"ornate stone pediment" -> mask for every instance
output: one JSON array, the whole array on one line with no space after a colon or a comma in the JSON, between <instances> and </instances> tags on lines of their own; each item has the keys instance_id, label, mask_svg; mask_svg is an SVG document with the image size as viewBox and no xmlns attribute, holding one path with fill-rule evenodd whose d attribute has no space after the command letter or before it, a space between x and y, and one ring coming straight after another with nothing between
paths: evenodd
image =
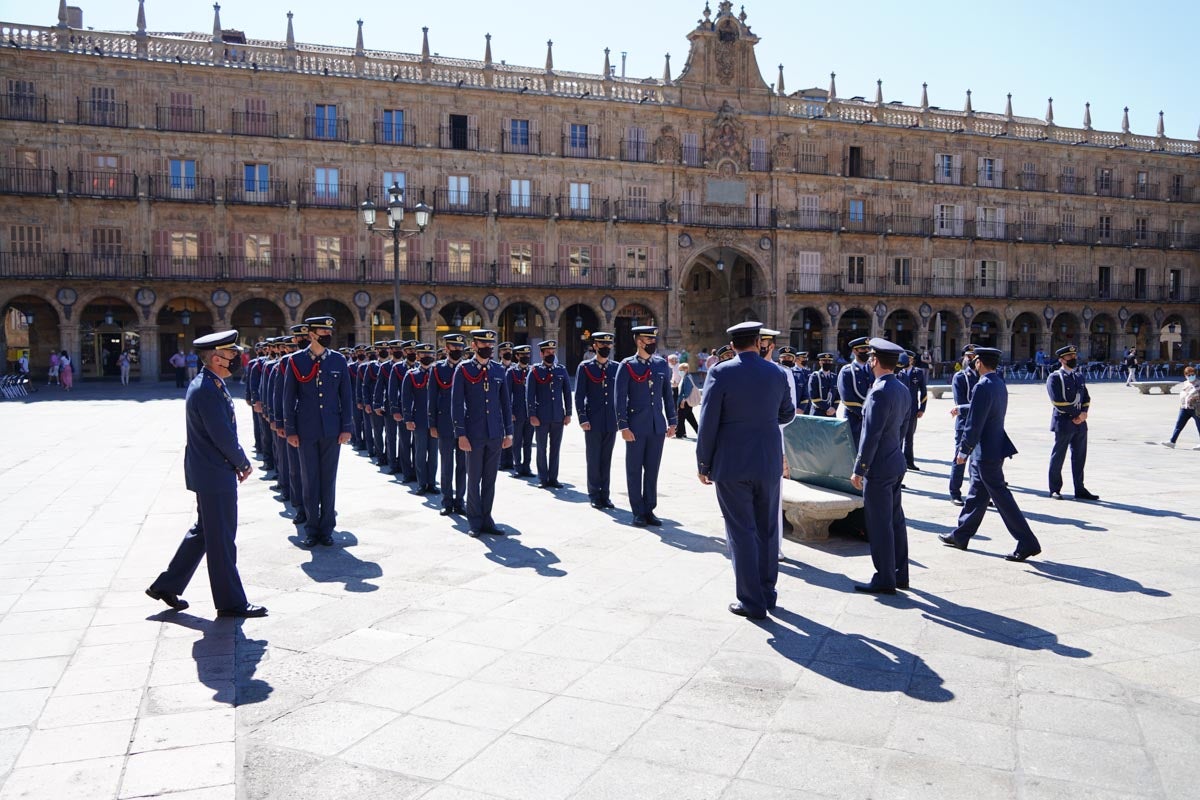
<instances>
[{"instance_id":1,"label":"ornate stone pediment","mask_svg":"<svg viewBox=\"0 0 1200 800\"><path fill-rule=\"evenodd\" d=\"M748 162L748 149L745 136L745 126L738 117L737 113L729 103L725 101L716 115L706 126L706 136L707 148L706 159L712 164L723 162L732 162L739 170L745 168Z\"/></svg>"},{"instance_id":2,"label":"ornate stone pediment","mask_svg":"<svg viewBox=\"0 0 1200 800\"><path fill-rule=\"evenodd\" d=\"M688 35L690 46L687 61L675 84L682 89L685 107L716 107L719 103L732 99L748 111L764 111L769 108L771 92L758 67L754 49L760 38L751 31L745 12L735 15L731 2L725 1L719 3L716 15L706 6L703 17Z\"/></svg>"},{"instance_id":3,"label":"ornate stone pediment","mask_svg":"<svg viewBox=\"0 0 1200 800\"><path fill-rule=\"evenodd\" d=\"M678 164L681 160L681 146L680 141L672 125L664 125L661 130L659 136L655 141L655 151L659 161L668 164Z\"/></svg>"}]
</instances>

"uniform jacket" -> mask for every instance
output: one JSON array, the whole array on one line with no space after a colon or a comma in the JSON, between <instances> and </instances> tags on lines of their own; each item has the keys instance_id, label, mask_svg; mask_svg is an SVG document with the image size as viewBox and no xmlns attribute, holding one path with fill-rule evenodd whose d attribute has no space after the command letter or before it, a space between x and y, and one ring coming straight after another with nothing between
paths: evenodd
<instances>
[{"instance_id":1,"label":"uniform jacket","mask_svg":"<svg viewBox=\"0 0 1200 800\"><path fill-rule=\"evenodd\" d=\"M491 361L481 365L477 359L473 358L459 364L455 370L451 392L451 404L455 436L466 436L472 443L511 436L513 429L510 394L506 385L504 368L497 362Z\"/></svg>"},{"instance_id":2,"label":"uniform jacket","mask_svg":"<svg viewBox=\"0 0 1200 800\"><path fill-rule=\"evenodd\" d=\"M676 425L677 415L670 385L671 381L670 368L665 360L657 356L652 356L648 363L643 363L636 354L622 360L619 365L614 386L614 408L617 430L629 429L635 436L650 435L665 435L666 427Z\"/></svg>"},{"instance_id":3,"label":"uniform jacket","mask_svg":"<svg viewBox=\"0 0 1200 800\"><path fill-rule=\"evenodd\" d=\"M978 374L970 367L965 367L954 374L951 384L954 403L959 412L955 419L955 428L961 428L966 426L966 417L974 391L979 380Z\"/></svg>"},{"instance_id":4,"label":"uniform jacket","mask_svg":"<svg viewBox=\"0 0 1200 800\"><path fill-rule=\"evenodd\" d=\"M255 357L249 361L245 369L244 378L244 383L245 399L247 403L253 405L257 398L258 381L260 376L263 357Z\"/></svg>"},{"instance_id":5,"label":"uniform jacket","mask_svg":"<svg viewBox=\"0 0 1200 800\"><path fill-rule=\"evenodd\" d=\"M390 413L390 397L389 390L395 371L399 368L403 370L407 367L404 361L395 361L390 359L381 363L380 370L372 391L372 397L369 403L373 410L382 410L385 414ZM396 383L398 401L398 391L399 383Z\"/></svg>"},{"instance_id":6,"label":"uniform jacket","mask_svg":"<svg viewBox=\"0 0 1200 800\"><path fill-rule=\"evenodd\" d=\"M431 382L428 388L428 405L429 425L431 429L437 429L439 437L451 438L456 436L451 402L453 380L457 365L448 359L440 359L431 368Z\"/></svg>"},{"instance_id":7,"label":"uniform jacket","mask_svg":"<svg viewBox=\"0 0 1200 800\"><path fill-rule=\"evenodd\" d=\"M871 370L864 364L859 364L856 360L843 366L838 374L837 381L837 387L841 403L846 409L846 413L853 416L862 414L866 398L873 386L874 379Z\"/></svg>"},{"instance_id":8,"label":"uniform jacket","mask_svg":"<svg viewBox=\"0 0 1200 800\"><path fill-rule=\"evenodd\" d=\"M526 397L529 417L537 417L540 423L562 423L571 413L569 377L566 368L559 363L548 368L543 364L531 366L526 383Z\"/></svg>"},{"instance_id":9,"label":"uniform jacket","mask_svg":"<svg viewBox=\"0 0 1200 800\"><path fill-rule=\"evenodd\" d=\"M416 364L411 365L404 361L394 362L387 374L387 384L384 392L385 398L383 407L387 415L396 414L403 414L402 388L405 384L404 379L409 371L416 368Z\"/></svg>"},{"instance_id":10,"label":"uniform jacket","mask_svg":"<svg viewBox=\"0 0 1200 800\"><path fill-rule=\"evenodd\" d=\"M1072 420L1081 413L1089 410L1090 397L1083 374L1078 370L1068 370L1060 368L1049 374L1046 383L1047 391L1053 406L1050 430L1057 431L1061 425L1073 425Z\"/></svg>"},{"instance_id":11,"label":"uniform jacket","mask_svg":"<svg viewBox=\"0 0 1200 800\"><path fill-rule=\"evenodd\" d=\"M529 375L529 369L517 363L507 369L505 377L506 386L510 394L511 412L515 420L526 421L529 415L526 393L526 385Z\"/></svg>"},{"instance_id":12,"label":"uniform jacket","mask_svg":"<svg viewBox=\"0 0 1200 800\"><path fill-rule=\"evenodd\" d=\"M283 387L285 380L285 368L292 354L285 354L276 361L273 367L272 372L268 377L270 417L276 426L284 426Z\"/></svg>"},{"instance_id":13,"label":"uniform jacket","mask_svg":"<svg viewBox=\"0 0 1200 800\"><path fill-rule=\"evenodd\" d=\"M384 371L384 366L378 359L365 362L360 371L360 386L358 400L365 406L372 406L372 413L374 409L373 403L376 385Z\"/></svg>"},{"instance_id":14,"label":"uniform jacket","mask_svg":"<svg viewBox=\"0 0 1200 800\"><path fill-rule=\"evenodd\" d=\"M1018 451L1005 431L1004 427L1008 398L1007 385L994 373L989 373L979 378L971 400L960 449L963 454L973 455L982 460L998 461L1015 455Z\"/></svg>"},{"instance_id":15,"label":"uniform jacket","mask_svg":"<svg viewBox=\"0 0 1200 800\"><path fill-rule=\"evenodd\" d=\"M807 411L810 394L809 380L812 372L809 368L797 366L792 368L792 374L796 389L797 407L798 411L803 412Z\"/></svg>"},{"instance_id":16,"label":"uniform jacket","mask_svg":"<svg viewBox=\"0 0 1200 800\"><path fill-rule=\"evenodd\" d=\"M887 374L876 379L863 406L863 424L855 468L855 474L877 479L894 477L904 474L907 468L903 447L911 406L911 398L908 390L894 374Z\"/></svg>"},{"instance_id":17,"label":"uniform jacket","mask_svg":"<svg viewBox=\"0 0 1200 800\"><path fill-rule=\"evenodd\" d=\"M354 357L348 360L348 372L350 376L351 384L351 393L356 403L360 403L359 385L360 377L360 364Z\"/></svg>"},{"instance_id":18,"label":"uniform jacket","mask_svg":"<svg viewBox=\"0 0 1200 800\"><path fill-rule=\"evenodd\" d=\"M836 409L840 401L840 397L837 385L837 375L831 371L827 372L819 369L813 371L809 377L809 397L811 404L810 415L825 416L827 410L831 408Z\"/></svg>"},{"instance_id":19,"label":"uniform jacket","mask_svg":"<svg viewBox=\"0 0 1200 800\"><path fill-rule=\"evenodd\" d=\"M284 422L287 435L299 435L301 439L329 438L352 432L353 426L352 418L353 400L350 387L350 380L345 357L336 351L327 349L318 360L308 348L294 353L288 361L284 374Z\"/></svg>"},{"instance_id":20,"label":"uniform jacket","mask_svg":"<svg viewBox=\"0 0 1200 800\"><path fill-rule=\"evenodd\" d=\"M266 358L261 363L257 379L258 385L256 392L256 396L263 406L262 415L269 421L273 421L271 405L270 384L271 376L277 365L278 359Z\"/></svg>"},{"instance_id":21,"label":"uniform jacket","mask_svg":"<svg viewBox=\"0 0 1200 800\"><path fill-rule=\"evenodd\" d=\"M426 429L430 427L429 400L432 366L428 369L419 365L411 369L406 370L401 385L399 406L394 413L402 413L404 423L414 422L418 429Z\"/></svg>"},{"instance_id":22,"label":"uniform jacket","mask_svg":"<svg viewBox=\"0 0 1200 800\"><path fill-rule=\"evenodd\" d=\"M186 427L186 443L184 461L186 487L193 492L211 493L236 491L237 483L236 472L249 467L249 461L238 442L233 402L223 381L206 368L202 368L189 385L185 401Z\"/></svg>"},{"instance_id":23,"label":"uniform jacket","mask_svg":"<svg viewBox=\"0 0 1200 800\"><path fill-rule=\"evenodd\" d=\"M903 371L912 401L910 415L915 416L916 413L926 411L927 405L927 375L925 369L918 367L910 367Z\"/></svg>"},{"instance_id":24,"label":"uniform jacket","mask_svg":"<svg viewBox=\"0 0 1200 800\"><path fill-rule=\"evenodd\" d=\"M791 399L794 390L790 378L773 363L765 360L752 350L741 353L709 370L701 405L696 450L698 472L715 480L779 480L782 474L782 452L780 426L791 422L795 416L795 407Z\"/></svg>"},{"instance_id":25,"label":"uniform jacket","mask_svg":"<svg viewBox=\"0 0 1200 800\"><path fill-rule=\"evenodd\" d=\"M617 373L619 368L618 363L610 360L602 366L597 360L590 360L579 363L575 381L575 405L579 424L589 423L591 432L608 433L616 431L616 418L613 401Z\"/></svg>"}]
</instances>

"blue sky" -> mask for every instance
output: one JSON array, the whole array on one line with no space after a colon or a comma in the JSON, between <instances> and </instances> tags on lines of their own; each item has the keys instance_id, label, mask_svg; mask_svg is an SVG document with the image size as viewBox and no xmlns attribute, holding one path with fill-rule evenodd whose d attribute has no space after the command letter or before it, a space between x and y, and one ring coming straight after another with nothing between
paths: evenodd
<instances>
[{"instance_id":1,"label":"blue sky","mask_svg":"<svg viewBox=\"0 0 1200 800\"><path fill-rule=\"evenodd\" d=\"M1200 28L1200 2L1166 0L1146 6L1115 1L1019 0L979 7L943 0L908 3L867 0L852 4L787 0L747 0L745 7L752 30L762 38L756 53L766 82L774 83L779 63L784 63L786 90L828 85L830 71L836 71L839 96L874 96L876 78L884 79L884 100L919 103L922 82L928 82L931 105L960 109L970 88L975 111L1003 111L1006 93L1012 92L1015 114L1042 117L1052 96L1057 124L1080 126L1086 100L1091 102L1094 128L1119 131L1122 108L1128 104L1133 132L1152 134L1163 109L1168 137L1195 139L1200 121L1200 51L1194 36ZM627 76L660 77L666 52L672 54L672 75L679 74L687 54L686 34L700 17L704 0L614 1L587 4L526 0L505 4L487 0L329 5L328 0L224 0L221 12L224 27L243 29L250 37L283 39L288 9L292 11L298 41L353 46L356 17L363 17L367 48L419 52L422 26L430 27L431 49L447 57L482 58L485 33L492 33L494 59L533 66L544 64L547 38L554 40L554 63L559 69L600 72L606 46L619 70L621 50L628 51ZM206 0L145 0L150 31L211 31L212 3ZM125 30L135 27L137 0L70 0L83 8L85 27ZM57 0L0 0L0 20L49 25L57 21Z\"/></svg>"}]
</instances>

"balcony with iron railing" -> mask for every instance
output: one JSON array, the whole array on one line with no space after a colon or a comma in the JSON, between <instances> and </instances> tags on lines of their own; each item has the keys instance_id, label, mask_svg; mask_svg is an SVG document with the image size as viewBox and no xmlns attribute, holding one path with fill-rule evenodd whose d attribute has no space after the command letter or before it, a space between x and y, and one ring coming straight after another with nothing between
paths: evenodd
<instances>
[{"instance_id":1,"label":"balcony with iron railing","mask_svg":"<svg viewBox=\"0 0 1200 800\"><path fill-rule=\"evenodd\" d=\"M76 106L76 120L78 124L93 126L125 128L129 125L128 103L106 100L84 100L77 97Z\"/></svg>"},{"instance_id":2,"label":"balcony with iron railing","mask_svg":"<svg viewBox=\"0 0 1200 800\"><path fill-rule=\"evenodd\" d=\"M875 163L873 159L858 158L849 156L844 156L842 162L842 175L846 177L855 178L876 178Z\"/></svg>"},{"instance_id":3,"label":"balcony with iron railing","mask_svg":"<svg viewBox=\"0 0 1200 800\"><path fill-rule=\"evenodd\" d=\"M544 195L531 195L515 194L509 193L497 193L496 202L496 213L501 216L548 218L551 214L552 204L550 196Z\"/></svg>"},{"instance_id":4,"label":"balcony with iron railing","mask_svg":"<svg viewBox=\"0 0 1200 800\"><path fill-rule=\"evenodd\" d=\"M929 237L933 236L934 219L926 216L900 215L889 215L886 222L887 226L886 232L890 234L914 236Z\"/></svg>"},{"instance_id":5,"label":"balcony with iron railing","mask_svg":"<svg viewBox=\"0 0 1200 800\"><path fill-rule=\"evenodd\" d=\"M1109 177L1096 177L1095 193L1097 196L1112 197L1121 197L1123 188L1123 180Z\"/></svg>"},{"instance_id":6,"label":"balcony with iron railing","mask_svg":"<svg viewBox=\"0 0 1200 800\"><path fill-rule=\"evenodd\" d=\"M598 159L603 157L601 146L601 138L597 136L582 137L569 134L562 134L562 155L566 157L575 158Z\"/></svg>"},{"instance_id":7,"label":"balcony with iron railing","mask_svg":"<svg viewBox=\"0 0 1200 800\"><path fill-rule=\"evenodd\" d=\"M0 167L0 194L54 196L57 191L57 172L52 169L43 169L8 167Z\"/></svg>"},{"instance_id":8,"label":"balcony with iron railing","mask_svg":"<svg viewBox=\"0 0 1200 800\"><path fill-rule=\"evenodd\" d=\"M963 169L960 167L950 166L946 164L935 164L932 182L935 184L952 185L962 185L963 179Z\"/></svg>"},{"instance_id":9,"label":"balcony with iron railing","mask_svg":"<svg viewBox=\"0 0 1200 800\"><path fill-rule=\"evenodd\" d=\"M475 151L479 150L479 132L477 128L454 126L439 126L439 148L444 149Z\"/></svg>"},{"instance_id":10,"label":"balcony with iron railing","mask_svg":"<svg viewBox=\"0 0 1200 800\"><path fill-rule=\"evenodd\" d=\"M358 209L358 194L357 185L352 185L337 183L306 181L301 181L299 185L298 205L302 207L310 207L348 209Z\"/></svg>"},{"instance_id":11,"label":"balcony with iron railing","mask_svg":"<svg viewBox=\"0 0 1200 800\"><path fill-rule=\"evenodd\" d=\"M501 152L507 154L541 155L540 133L535 132L522 132L514 136L512 132L501 130L500 135Z\"/></svg>"},{"instance_id":12,"label":"balcony with iron railing","mask_svg":"<svg viewBox=\"0 0 1200 800\"><path fill-rule=\"evenodd\" d=\"M644 140L626 140L622 139L620 143L620 160L628 162L643 163L648 163L654 160L652 153L653 148L651 143Z\"/></svg>"},{"instance_id":13,"label":"balcony with iron railing","mask_svg":"<svg viewBox=\"0 0 1200 800\"><path fill-rule=\"evenodd\" d=\"M415 126L411 125L389 122L382 120L376 120L373 125L374 143L398 146L417 146L417 140Z\"/></svg>"},{"instance_id":14,"label":"balcony with iron railing","mask_svg":"<svg viewBox=\"0 0 1200 800\"><path fill-rule=\"evenodd\" d=\"M212 203L215 198L213 178L181 176L165 174L149 175L149 194L152 199L186 202Z\"/></svg>"},{"instance_id":15,"label":"balcony with iron railing","mask_svg":"<svg viewBox=\"0 0 1200 800\"><path fill-rule=\"evenodd\" d=\"M133 172L110 171L84 171L68 170L68 191L72 196L117 199L136 199L139 185L138 176Z\"/></svg>"},{"instance_id":16,"label":"balcony with iron railing","mask_svg":"<svg viewBox=\"0 0 1200 800\"><path fill-rule=\"evenodd\" d=\"M772 168L772 159L770 153L752 150L749 155L749 169L753 172L769 172Z\"/></svg>"},{"instance_id":17,"label":"balcony with iron railing","mask_svg":"<svg viewBox=\"0 0 1200 800\"><path fill-rule=\"evenodd\" d=\"M555 200L555 215L561 219L587 221L604 221L610 218L609 208L610 204L608 198L574 198L567 196L558 196Z\"/></svg>"},{"instance_id":18,"label":"balcony with iron railing","mask_svg":"<svg viewBox=\"0 0 1200 800\"><path fill-rule=\"evenodd\" d=\"M702 149L698 146L685 146L682 147L682 162L684 166L703 166L704 161Z\"/></svg>"},{"instance_id":19,"label":"balcony with iron railing","mask_svg":"<svg viewBox=\"0 0 1200 800\"><path fill-rule=\"evenodd\" d=\"M233 110L231 114L231 132L236 135L275 137L279 137L279 113L255 112L249 112Z\"/></svg>"},{"instance_id":20,"label":"balcony with iron railing","mask_svg":"<svg viewBox=\"0 0 1200 800\"><path fill-rule=\"evenodd\" d=\"M662 224L668 221L666 206L666 202L653 202L627 198L619 200L614 203L613 217L618 221L628 222Z\"/></svg>"},{"instance_id":21,"label":"balcony with iron railing","mask_svg":"<svg viewBox=\"0 0 1200 800\"><path fill-rule=\"evenodd\" d=\"M899 181L918 182L922 181L922 172L920 163L912 163L892 161L889 166L889 175L890 179Z\"/></svg>"},{"instance_id":22,"label":"balcony with iron railing","mask_svg":"<svg viewBox=\"0 0 1200 800\"><path fill-rule=\"evenodd\" d=\"M1043 192L1047 190L1046 174L1041 174L1029 172L1008 173L1010 182L1009 188L1015 188L1019 190Z\"/></svg>"},{"instance_id":23,"label":"balcony with iron railing","mask_svg":"<svg viewBox=\"0 0 1200 800\"><path fill-rule=\"evenodd\" d=\"M823 155L802 153L797 155L796 164L796 171L803 174L824 175L830 174L829 172L827 156Z\"/></svg>"},{"instance_id":24,"label":"balcony with iron railing","mask_svg":"<svg viewBox=\"0 0 1200 800\"><path fill-rule=\"evenodd\" d=\"M1159 185L1154 183L1147 183L1135 182L1133 185L1132 197L1136 199L1151 200L1157 200L1159 197Z\"/></svg>"},{"instance_id":25,"label":"balcony with iron railing","mask_svg":"<svg viewBox=\"0 0 1200 800\"><path fill-rule=\"evenodd\" d=\"M1191 202L1193 199L1193 191L1192 187L1179 183L1172 183L1167 192L1167 199L1171 201L1180 202Z\"/></svg>"},{"instance_id":26,"label":"balcony with iron railing","mask_svg":"<svg viewBox=\"0 0 1200 800\"><path fill-rule=\"evenodd\" d=\"M1058 190L1060 193L1081 195L1087 193L1087 179L1083 177L1071 175L1063 174L1058 176L1057 180Z\"/></svg>"},{"instance_id":27,"label":"balcony with iron railing","mask_svg":"<svg viewBox=\"0 0 1200 800\"><path fill-rule=\"evenodd\" d=\"M489 201L489 193L482 191L468 191L440 188L435 190L433 207L438 214L487 215L492 211Z\"/></svg>"},{"instance_id":28,"label":"balcony with iron railing","mask_svg":"<svg viewBox=\"0 0 1200 800\"><path fill-rule=\"evenodd\" d=\"M348 119L341 117L334 118L317 116L305 116L305 139L311 140L348 142L350 137L350 128Z\"/></svg>"},{"instance_id":29,"label":"balcony with iron railing","mask_svg":"<svg viewBox=\"0 0 1200 800\"><path fill-rule=\"evenodd\" d=\"M1005 174L1004 170L985 166L977 168L976 177L976 186L990 188L1003 188L1005 185Z\"/></svg>"},{"instance_id":30,"label":"balcony with iron railing","mask_svg":"<svg viewBox=\"0 0 1200 800\"><path fill-rule=\"evenodd\" d=\"M26 93L9 93L0 95L0 119L17 121L46 122L48 117L48 101L46 96L39 97L35 95Z\"/></svg>"},{"instance_id":31,"label":"balcony with iron railing","mask_svg":"<svg viewBox=\"0 0 1200 800\"><path fill-rule=\"evenodd\" d=\"M775 222L774 210L769 208L731 205L697 204L682 204L679 208L679 220L680 224L709 227L723 227L757 229L773 227Z\"/></svg>"},{"instance_id":32,"label":"balcony with iron railing","mask_svg":"<svg viewBox=\"0 0 1200 800\"><path fill-rule=\"evenodd\" d=\"M290 193L286 182L279 180L264 180L245 178L226 178L224 185L224 201L233 204L267 205L286 206L290 201Z\"/></svg>"},{"instance_id":33,"label":"balcony with iron railing","mask_svg":"<svg viewBox=\"0 0 1200 800\"><path fill-rule=\"evenodd\" d=\"M156 106L156 126L159 131L186 132L193 132L200 133L205 131L205 108L170 106Z\"/></svg>"}]
</instances>

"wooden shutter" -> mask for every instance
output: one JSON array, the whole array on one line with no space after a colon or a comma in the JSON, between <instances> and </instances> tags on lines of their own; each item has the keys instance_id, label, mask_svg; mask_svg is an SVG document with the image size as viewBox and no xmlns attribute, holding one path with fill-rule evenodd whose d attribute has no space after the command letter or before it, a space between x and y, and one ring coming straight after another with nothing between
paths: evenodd
<instances>
[{"instance_id":1,"label":"wooden shutter","mask_svg":"<svg viewBox=\"0 0 1200 800\"><path fill-rule=\"evenodd\" d=\"M570 261L570 244L560 244L558 250L558 263L561 268L565 268L569 267Z\"/></svg>"},{"instance_id":2,"label":"wooden shutter","mask_svg":"<svg viewBox=\"0 0 1200 800\"><path fill-rule=\"evenodd\" d=\"M533 244L532 255L533 267L542 267L545 263L545 246L544 242L538 241Z\"/></svg>"},{"instance_id":3,"label":"wooden shutter","mask_svg":"<svg viewBox=\"0 0 1200 800\"><path fill-rule=\"evenodd\" d=\"M408 240L407 245L407 263L416 265L421 263L422 259L422 251L421 247L422 237L413 237Z\"/></svg>"},{"instance_id":4,"label":"wooden shutter","mask_svg":"<svg viewBox=\"0 0 1200 800\"><path fill-rule=\"evenodd\" d=\"M301 259L305 266L311 266L315 259L315 236L311 234L304 234L300 236L301 242Z\"/></svg>"},{"instance_id":5,"label":"wooden shutter","mask_svg":"<svg viewBox=\"0 0 1200 800\"><path fill-rule=\"evenodd\" d=\"M152 247L153 256L162 257L169 255L170 241L170 231L164 230L157 230L153 232Z\"/></svg>"},{"instance_id":6,"label":"wooden shutter","mask_svg":"<svg viewBox=\"0 0 1200 800\"><path fill-rule=\"evenodd\" d=\"M471 241L471 266L473 267L478 266L484 263L483 240L476 239Z\"/></svg>"},{"instance_id":7,"label":"wooden shutter","mask_svg":"<svg viewBox=\"0 0 1200 800\"><path fill-rule=\"evenodd\" d=\"M591 245L591 264L593 269L604 268L607 266L604 260L604 246L600 244Z\"/></svg>"},{"instance_id":8,"label":"wooden shutter","mask_svg":"<svg viewBox=\"0 0 1200 800\"><path fill-rule=\"evenodd\" d=\"M501 273L505 273L511 269L511 243L507 241L502 241L498 243L497 252L497 260L498 268ZM474 252L474 241L471 246Z\"/></svg>"},{"instance_id":9,"label":"wooden shutter","mask_svg":"<svg viewBox=\"0 0 1200 800\"><path fill-rule=\"evenodd\" d=\"M245 233L231 231L228 235L227 254L232 259L244 259L244 253Z\"/></svg>"},{"instance_id":10,"label":"wooden shutter","mask_svg":"<svg viewBox=\"0 0 1200 800\"><path fill-rule=\"evenodd\" d=\"M448 261L448 240L440 238L435 241L435 260L438 266L445 265Z\"/></svg>"}]
</instances>

